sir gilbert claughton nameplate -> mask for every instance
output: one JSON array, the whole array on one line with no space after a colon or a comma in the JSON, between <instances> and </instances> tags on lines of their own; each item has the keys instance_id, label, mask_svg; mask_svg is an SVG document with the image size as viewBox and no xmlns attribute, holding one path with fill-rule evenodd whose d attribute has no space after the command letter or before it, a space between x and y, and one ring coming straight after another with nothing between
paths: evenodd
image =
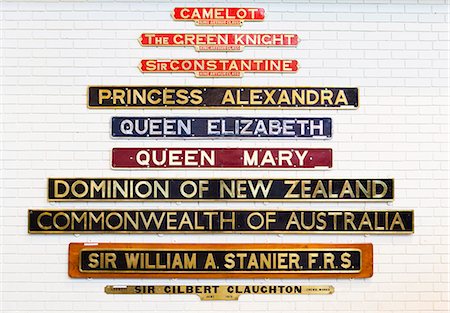
<instances>
[{"instance_id":1,"label":"sir gilbert claughton nameplate","mask_svg":"<svg viewBox=\"0 0 450 313\"><path fill-rule=\"evenodd\" d=\"M238 117L203 117L198 118L190 117L112 117L112 137L126 137L130 138L134 137L145 138L190 138L192 139L209 137L220 138L274 138L319 139L327 139L331 138L332 132L332 122L330 118L260 118Z\"/></svg>"},{"instance_id":2,"label":"sir gilbert claughton nameplate","mask_svg":"<svg viewBox=\"0 0 450 313\"><path fill-rule=\"evenodd\" d=\"M271 169L297 169L332 168L332 149L296 148L225 148L113 148L112 153L112 168L148 169L180 168L205 169L211 168L224 169L237 168L256 169L264 168Z\"/></svg>"},{"instance_id":3,"label":"sir gilbert claughton nameplate","mask_svg":"<svg viewBox=\"0 0 450 313\"><path fill-rule=\"evenodd\" d=\"M128 243L103 243L95 244L71 243L69 247L69 277L115 278L292 278L364 278L371 277L373 273L373 251L372 244L166 244Z\"/></svg>"},{"instance_id":4,"label":"sir gilbert claughton nameplate","mask_svg":"<svg viewBox=\"0 0 450 313\"><path fill-rule=\"evenodd\" d=\"M299 233L316 234L333 233L356 234L408 234L414 232L413 211L375 211L283 210L192 210L187 209L161 209L153 210L131 209L95 209L91 210L81 209L29 209L28 214L28 233L128 233L260 233Z\"/></svg>"},{"instance_id":5,"label":"sir gilbert claughton nameplate","mask_svg":"<svg viewBox=\"0 0 450 313\"><path fill-rule=\"evenodd\" d=\"M178 108L269 108L287 108L310 109L320 108L337 109L354 109L358 107L358 88L326 87L245 87L224 87L172 86L90 86L88 90L88 108L159 108L163 107Z\"/></svg>"},{"instance_id":6,"label":"sir gilbert claughton nameplate","mask_svg":"<svg viewBox=\"0 0 450 313\"><path fill-rule=\"evenodd\" d=\"M164 285L147 285L125 286L117 286L109 285L105 287L105 293L110 294L144 294L148 295L159 294L179 294L183 295L190 294L196 294L202 301L213 300L238 300L240 295L245 294L262 294L266 295L283 294L287 294L291 295L296 294L321 295L334 294L334 286L310 286L288 285Z\"/></svg>"},{"instance_id":7,"label":"sir gilbert claughton nameplate","mask_svg":"<svg viewBox=\"0 0 450 313\"><path fill-rule=\"evenodd\" d=\"M55 201L189 201L211 201L215 200L232 201L337 201L392 201L394 196L393 179L257 179L208 179L122 178L48 178L48 201Z\"/></svg>"}]
</instances>

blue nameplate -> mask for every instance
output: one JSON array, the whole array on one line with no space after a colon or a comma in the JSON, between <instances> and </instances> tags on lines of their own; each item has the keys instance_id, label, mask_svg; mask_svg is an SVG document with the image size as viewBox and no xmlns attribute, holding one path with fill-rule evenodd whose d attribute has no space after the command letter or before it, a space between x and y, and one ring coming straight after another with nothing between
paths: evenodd
<instances>
[{"instance_id":1,"label":"blue nameplate","mask_svg":"<svg viewBox=\"0 0 450 313\"><path fill-rule=\"evenodd\" d=\"M199 138L210 137L227 138L231 137L250 138L264 138L271 137L294 138L327 139L331 139L332 129L332 123L331 118L262 118L240 117L208 117L204 118L188 117L112 117L112 137L126 137L153 138L157 137L168 138Z\"/></svg>"}]
</instances>

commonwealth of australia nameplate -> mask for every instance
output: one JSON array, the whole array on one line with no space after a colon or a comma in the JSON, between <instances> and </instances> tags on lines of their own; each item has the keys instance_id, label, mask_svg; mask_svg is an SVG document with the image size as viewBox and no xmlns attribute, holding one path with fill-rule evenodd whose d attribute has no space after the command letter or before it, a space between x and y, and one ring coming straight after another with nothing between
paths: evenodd
<instances>
[{"instance_id":1,"label":"commonwealth of australia nameplate","mask_svg":"<svg viewBox=\"0 0 450 313\"><path fill-rule=\"evenodd\" d=\"M244 73L296 73L299 67L297 60L271 59L168 59L142 59L139 65L139 69L144 73L194 73L195 77L222 78L237 78L242 77Z\"/></svg>"},{"instance_id":2,"label":"commonwealth of australia nameplate","mask_svg":"<svg viewBox=\"0 0 450 313\"><path fill-rule=\"evenodd\" d=\"M253 47L296 47L298 44L298 36L295 34L244 33L246 34L236 33L151 33L142 33L139 39L140 45L147 47L172 46L180 47L187 46L194 47L197 52L213 52L222 51L233 52L242 51L244 47L250 46Z\"/></svg>"},{"instance_id":3,"label":"commonwealth of australia nameplate","mask_svg":"<svg viewBox=\"0 0 450 313\"><path fill-rule=\"evenodd\" d=\"M247 117L158 117L112 117L112 137L139 138L184 138L199 139L208 137L219 138L275 138L318 139L330 139L332 135L332 122L331 118L287 118L263 118L259 117L255 118Z\"/></svg>"},{"instance_id":4,"label":"commonwealth of australia nameplate","mask_svg":"<svg viewBox=\"0 0 450 313\"><path fill-rule=\"evenodd\" d=\"M100 278L297 278L367 278L373 275L373 249L372 244L166 244L130 243L100 243L96 244L72 243L69 246L69 276L77 278L83 277Z\"/></svg>"},{"instance_id":5,"label":"commonwealth of australia nameplate","mask_svg":"<svg viewBox=\"0 0 450 313\"><path fill-rule=\"evenodd\" d=\"M190 109L203 108L286 108L309 109L356 109L359 104L358 88L350 87L291 87L285 86L265 87L255 86L225 87L207 86L203 87L195 86L89 86L88 91L88 108L162 108L166 107L173 108L186 108Z\"/></svg>"},{"instance_id":6,"label":"commonwealth of australia nameplate","mask_svg":"<svg viewBox=\"0 0 450 313\"><path fill-rule=\"evenodd\" d=\"M171 169L175 168L208 169L214 168L219 169L231 169L235 168L256 169L328 169L332 167L332 149L296 148L183 148L112 148L112 168L139 169Z\"/></svg>"},{"instance_id":7,"label":"commonwealth of australia nameplate","mask_svg":"<svg viewBox=\"0 0 450 313\"><path fill-rule=\"evenodd\" d=\"M38 234L81 233L144 233L148 234L163 233L235 233L252 234L257 233L318 234L409 234L414 232L414 211L400 211L394 210L374 211L370 210L363 211L347 210L343 211L315 210L300 210L258 209L250 210L246 209L232 210L210 209L201 210L183 209L159 209L155 210L135 209L29 209L28 214L28 232Z\"/></svg>"},{"instance_id":8,"label":"commonwealth of australia nameplate","mask_svg":"<svg viewBox=\"0 0 450 313\"><path fill-rule=\"evenodd\" d=\"M318 202L331 201L335 202L346 201L360 202L371 201L392 201L394 196L394 179L299 179L295 178L279 179L223 179L217 178L209 179L149 178L48 178L48 201L190 201L283 201L293 201Z\"/></svg>"},{"instance_id":9,"label":"commonwealth of australia nameplate","mask_svg":"<svg viewBox=\"0 0 450 313\"><path fill-rule=\"evenodd\" d=\"M265 10L262 8L243 8L221 7L175 7L172 13L172 16L175 21L194 21L196 26L242 26L244 21L262 21L265 17Z\"/></svg>"}]
</instances>

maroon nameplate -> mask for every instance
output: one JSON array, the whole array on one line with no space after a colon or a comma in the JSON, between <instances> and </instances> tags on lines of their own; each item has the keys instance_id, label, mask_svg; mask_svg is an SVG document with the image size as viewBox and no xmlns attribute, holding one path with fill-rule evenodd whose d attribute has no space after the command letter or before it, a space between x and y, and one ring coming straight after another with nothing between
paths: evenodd
<instances>
[{"instance_id":1,"label":"maroon nameplate","mask_svg":"<svg viewBox=\"0 0 450 313\"><path fill-rule=\"evenodd\" d=\"M112 168L150 169L173 168L216 168L223 169L238 168L257 169L262 168L285 169L294 169L332 168L332 149L292 148L193 148L114 148L112 151Z\"/></svg>"}]
</instances>

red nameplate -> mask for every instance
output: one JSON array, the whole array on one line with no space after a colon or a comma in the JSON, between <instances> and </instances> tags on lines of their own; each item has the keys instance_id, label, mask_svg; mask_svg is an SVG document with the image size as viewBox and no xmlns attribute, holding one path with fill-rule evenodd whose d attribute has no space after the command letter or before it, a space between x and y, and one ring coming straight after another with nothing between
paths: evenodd
<instances>
[{"instance_id":1,"label":"red nameplate","mask_svg":"<svg viewBox=\"0 0 450 313\"><path fill-rule=\"evenodd\" d=\"M261 168L294 169L323 167L328 168L332 167L332 149L287 148L265 149L259 148L114 148L112 151L112 168L141 168L145 169L178 168L220 168L224 169L233 168L239 168L256 169Z\"/></svg>"},{"instance_id":2,"label":"red nameplate","mask_svg":"<svg viewBox=\"0 0 450 313\"><path fill-rule=\"evenodd\" d=\"M265 12L263 8L217 8L199 7L201 8L193 7L178 7L173 10L172 17L178 21L195 21L195 24L199 26L241 26L244 21L260 21L264 20Z\"/></svg>"},{"instance_id":3,"label":"red nameplate","mask_svg":"<svg viewBox=\"0 0 450 313\"><path fill-rule=\"evenodd\" d=\"M143 33L139 39L142 46L186 46L195 47L195 50L200 52L205 51L242 51L245 46L266 47L278 46L285 47L294 47L298 45L298 36L295 34L269 34L265 33L259 34L243 34L231 33L227 34L197 33L182 34L178 33Z\"/></svg>"},{"instance_id":4,"label":"red nameplate","mask_svg":"<svg viewBox=\"0 0 450 313\"><path fill-rule=\"evenodd\" d=\"M191 59L169 60L162 60L146 59L141 61L139 68L143 73L158 72L194 72L196 77L241 77L244 72L258 72L281 73L295 73L298 69L298 60L286 60L272 59L268 60L240 59Z\"/></svg>"}]
</instances>

